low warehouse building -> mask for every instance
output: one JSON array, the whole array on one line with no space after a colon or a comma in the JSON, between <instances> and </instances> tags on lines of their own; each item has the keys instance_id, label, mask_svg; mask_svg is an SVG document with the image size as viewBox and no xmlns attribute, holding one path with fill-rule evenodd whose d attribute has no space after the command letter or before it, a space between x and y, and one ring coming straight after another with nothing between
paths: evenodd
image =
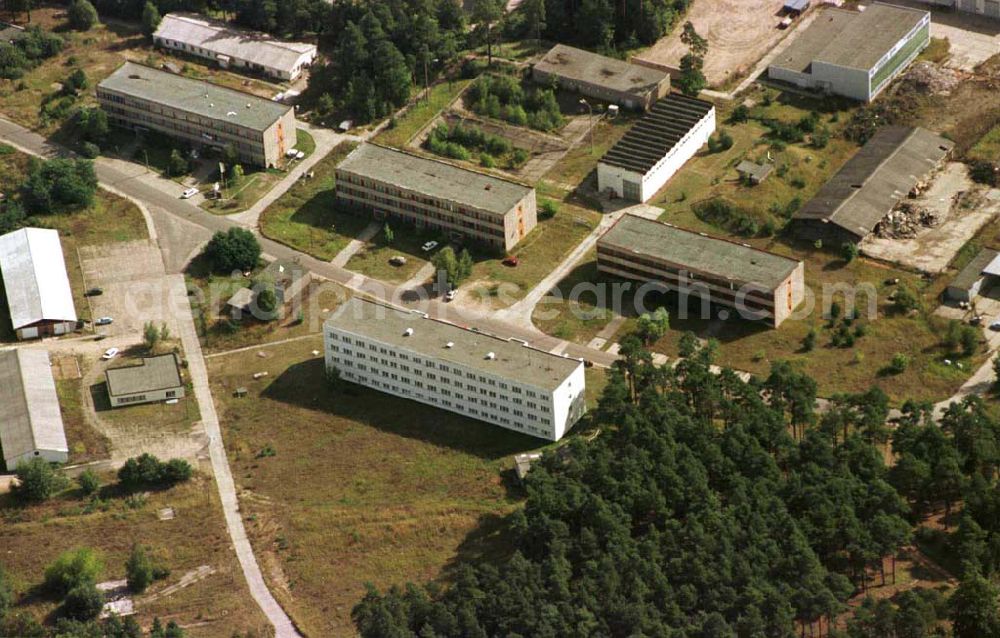
<instances>
[{"instance_id":1,"label":"low warehouse building","mask_svg":"<svg viewBox=\"0 0 1000 638\"><path fill-rule=\"evenodd\" d=\"M917 0L924 3L938 7L950 8L960 12L983 16L991 18L1000 19L1000 0Z\"/></svg>"},{"instance_id":2,"label":"low warehouse building","mask_svg":"<svg viewBox=\"0 0 1000 638\"><path fill-rule=\"evenodd\" d=\"M768 75L770 79L867 102L873 99L928 46L930 39L930 12L877 2L858 12L829 8L820 16L768 65Z\"/></svg>"},{"instance_id":3,"label":"low warehouse building","mask_svg":"<svg viewBox=\"0 0 1000 638\"><path fill-rule=\"evenodd\" d=\"M613 146L598 163L597 171L599 192L632 201L645 202L655 195L680 168L706 143L716 128L716 111L712 103L676 94L672 94L662 99Z\"/></svg>"},{"instance_id":4,"label":"low warehouse building","mask_svg":"<svg viewBox=\"0 0 1000 638\"><path fill-rule=\"evenodd\" d=\"M247 69L281 80L295 80L305 68L313 63L317 55L317 45L302 43L280 41L266 34L235 28L231 24L188 13L169 13L163 17L153 37L154 44L159 47L181 51L188 54L208 59L219 64L222 68Z\"/></svg>"},{"instance_id":5,"label":"low warehouse building","mask_svg":"<svg viewBox=\"0 0 1000 638\"><path fill-rule=\"evenodd\" d=\"M353 296L324 323L326 370L336 370L341 379L463 415L502 427L549 440L559 440L586 411L584 365L582 361L531 348L521 341L501 339L429 317L416 311L406 312Z\"/></svg>"},{"instance_id":6,"label":"low warehouse building","mask_svg":"<svg viewBox=\"0 0 1000 638\"><path fill-rule=\"evenodd\" d=\"M597 241L597 261L599 271L622 278L651 283L661 288L696 297L703 301L735 308L742 318L768 321L775 327L779 326L805 298L804 267L802 262L724 239L715 238L630 214L624 216ZM682 298L681 312L697 316L703 306L695 313L685 306L686 301Z\"/></svg>"},{"instance_id":7,"label":"low warehouse building","mask_svg":"<svg viewBox=\"0 0 1000 638\"><path fill-rule=\"evenodd\" d=\"M990 249L982 249L964 269L954 278L945 291L946 298L951 301L971 303L978 295L985 293L990 286L1000 277L1000 252Z\"/></svg>"},{"instance_id":8,"label":"low warehouse building","mask_svg":"<svg viewBox=\"0 0 1000 638\"><path fill-rule=\"evenodd\" d=\"M523 184L401 151L367 143L353 150L336 169L336 197L349 208L370 211L376 219L394 218L418 227L439 230L453 237L469 239L491 247L500 252L509 251L537 225L535 189Z\"/></svg>"},{"instance_id":9,"label":"low warehouse building","mask_svg":"<svg viewBox=\"0 0 1000 638\"><path fill-rule=\"evenodd\" d=\"M44 350L17 349L0 352L0 446L8 472L15 470L18 464L37 457L53 463L65 463L68 459L68 448L55 385L48 353Z\"/></svg>"},{"instance_id":10,"label":"low warehouse building","mask_svg":"<svg viewBox=\"0 0 1000 638\"><path fill-rule=\"evenodd\" d=\"M923 128L892 126L882 128L818 191L817 195L794 214L792 221L793 232L804 239L858 243L875 230L876 226L922 181L938 168L954 147L954 143Z\"/></svg>"},{"instance_id":11,"label":"low warehouse building","mask_svg":"<svg viewBox=\"0 0 1000 638\"><path fill-rule=\"evenodd\" d=\"M604 56L558 43L532 68L532 76L535 82L543 84L557 83L563 89L577 92L588 97L632 109L648 109L659 99L669 93L670 87L669 75L657 70Z\"/></svg>"},{"instance_id":12,"label":"low warehouse building","mask_svg":"<svg viewBox=\"0 0 1000 638\"><path fill-rule=\"evenodd\" d=\"M176 354L170 353L157 356L143 358L139 365L135 365L109 369L105 371L106 383L111 407L119 407L144 403L160 402L183 397L185 393Z\"/></svg>"},{"instance_id":13,"label":"low warehouse building","mask_svg":"<svg viewBox=\"0 0 1000 638\"><path fill-rule=\"evenodd\" d=\"M77 316L58 232L52 229L24 228L0 237L0 265L12 327L15 331L18 339L29 339L70 333L76 328Z\"/></svg>"},{"instance_id":14,"label":"low warehouse building","mask_svg":"<svg viewBox=\"0 0 1000 638\"><path fill-rule=\"evenodd\" d=\"M235 150L240 162L261 167L276 167L296 141L296 122L293 107L247 93L151 68L131 62L126 62L97 86L97 98L112 124L139 131L153 130L181 140L197 148L206 148L220 152L229 146Z\"/></svg>"}]
</instances>

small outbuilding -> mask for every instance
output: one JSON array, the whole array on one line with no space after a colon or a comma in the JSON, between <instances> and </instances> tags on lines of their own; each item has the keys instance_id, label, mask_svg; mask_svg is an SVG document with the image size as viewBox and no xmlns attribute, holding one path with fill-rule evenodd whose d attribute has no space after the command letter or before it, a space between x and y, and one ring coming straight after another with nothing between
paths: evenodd
<instances>
[{"instance_id":1,"label":"small outbuilding","mask_svg":"<svg viewBox=\"0 0 1000 638\"><path fill-rule=\"evenodd\" d=\"M170 353L157 356L143 358L141 364L110 369L105 372L109 398L112 407L119 407L144 403L166 401L183 397L185 392L176 354Z\"/></svg>"},{"instance_id":2,"label":"small outbuilding","mask_svg":"<svg viewBox=\"0 0 1000 638\"><path fill-rule=\"evenodd\" d=\"M949 301L970 303L981 294L1000 276L1000 252L990 249L982 249L959 273L948 286L945 292L945 296Z\"/></svg>"},{"instance_id":3,"label":"small outbuilding","mask_svg":"<svg viewBox=\"0 0 1000 638\"><path fill-rule=\"evenodd\" d=\"M811 5L810 0L785 0L783 7L783 12L787 15L794 16L798 16L806 12Z\"/></svg>"},{"instance_id":4,"label":"small outbuilding","mask_svg":"<svg viewBox=\"0 0 1000 638\"><path fill-rule=\"evenodd\" d=\"M538 461L542 457L542 453L538 452L533 453L523 453L515 455L514 459L515 465L515 474L519 482L523 484L524 481L533 463Z\"/></svg>"},{"instance_id":5,"label":"small outbuilding","mask_svg":"<svg viewBox=\"0 0 1000 638\"><path fill-rule=\"evenodd\" d=\"M746 160L742 160L735 168L743 181L755 186L760 184L766 180L773 170L773 165L769 164L759 164Z\"/></svg>"},{"instance_id":6,"label":"small outbuilding","mask_svg":"<svg viewBox=\"0 0 1000 638\"><path fill-rule=\"evenodd\" d=\"M0 446L7 469L12 472L18 464L37 457L56 463L65 463L68 459L68 448L49 356L45 350L31 349L17 349L0 352Z\"/></svg>"}]
</instances>

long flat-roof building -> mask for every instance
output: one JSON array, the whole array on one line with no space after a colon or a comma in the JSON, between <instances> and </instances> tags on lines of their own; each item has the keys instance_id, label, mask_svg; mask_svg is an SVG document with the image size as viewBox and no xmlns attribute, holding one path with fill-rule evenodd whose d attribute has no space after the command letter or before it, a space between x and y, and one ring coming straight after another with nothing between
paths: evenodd
<instances>
[{"instance_id":1,"label":"long flat-roof building","mask_svg":"<svg viewBox=\"0 0 1000 638\"><path fill-rule=\"evenodd\" d=\"M18 339L29 339L70 333L76 328L77 316L58 231L52 229L24 228L0 237L0 266L12 327L15 331Z\"/></svg>"},{"instance_id":2,"label":"long flat-roof building","mask_svg":"<svg viewBox=\"0 0 1000 638\"><path fill-rule=\"evenodd\" d=\"M532 68L533 80L544 85L555 81L562 89L574 91L586 96L632 109L647 109L670 91L670 76L661 71L624 61L611 58L558 43Z\"/></svg>"},{"instance_id":3,"label":"long flat-roof building","mask_svg":"<svg viewBox=\"0 0 1000 638\"><path fill-rule=\"evenodd\" d=\"M867 102L873 99L930 43L930 13L922 10L877 2L858 12L831 8L824 11L786 48L768 66L768 78L805 88L814 89Z\"/></svg>"},{"instance_id":4,"label":"long flat-roof building","mask_svg":"<svg viewBox=\"0 0 1000 638\"><path fill-rule=\"evenodd\" d=\"M599 161L597 171L599 192L634 201L645 202L655 195L680 168L706 143L716 127L716 111L712 103L674 93L663 98L620 139Z\"/></svg>"},{"instance_id":5,"label":"long flat-roof building","mask_svg":"<svg viewBox=\"0 0 1000 638\"><path fill-rule=\"evenodd\" d=\"M792 230L805 239L859 242L870 234L876 227L916 185L941 165L954 146L953 142L925 129L897 126L880 128L873 136L818 192L815 197L800 208L792 217Z\"/></svg>"},{"instance_id":6,"label":"long flat-roof building","mask_svg":"<svg viewBox=\"0 0 1000 638\"><path fill-rule=\"evenodd\" d=\"M167 14L163 17L153 37L154 45L211 60L223 68L246 69L274 78L291 81L296 79L304 69L313 63L317 55L317 48L314 44L280 41L266 34L237 28L228 23L215 20L197 14L176 12Z\"/></svg>"},{"instance_id":7,"label":"long flat-roof building","mask_svg":"<svg viewBox=\"0 0 1000 638\"><path fill-rule=\"evenodd\" d=\"M971 303L976 297L985 292L1000 279L1000 252L985 248L980 250L966 266L958 273L945 290L945 295L948 300Z\"/></svg>"},{"instance_id":8,"label":"long flat-roof building","mask_svg":"<svg viewBox=\"0 0 1000 638\"><path fill-rule=\"evenodd\" d=\"M597 241L597 261L599 271L619 277L653 284L658 288L681 293L681 311L697 315L709 308L709 302L735 308L742 318L770 321L774 327L779 326L804 299L804 266L802 262L735 242L685 230L668 224L626 214ZM686 306L692 296L704 302L695 309Z\"/></svg>"},{"instance_id":9,"label":"long flat-roof building","mask_svg":"<svg viewBox=\"0 0 1000 638\"><path fill-rule=\"evenodd\" d=\"M344 380L450 411L509 429L549 440L559 440L585 412L585 379L582 361L534 349L520 341L503 339L466 329L413 311L407 312L355 297L342 305L324 324L325 360L328 370L335 369Z\"/></svg>"},{"instance_id":10,"label":"long flat-roof building","mask_svg":"<svg viewBox=\"0 0 1000 638\"><path fill-rule=\"evenodd\" d=\"M188 78L131 62L126 62L97 86L97 97L112 124L136 130L153 130L181 140L195 147L222 150L231 145L241 162L264 167L274 167L296 143L296 122L293 107L277 102L203 81Z\"/></svg>"},{"instance_id":11,"label":"long flat-roof building","mask_svg":"<svg viewBox=\"0 0 1000 638\"><path fill-rule=\"evenodd\" d=\"M468 238L502 252L509 251L534 228L537 222L535 189L523 184L455 166L445 162L368 143L353 150L336 169L336 198L349 207L372 212L376 219L394 218L421 228L437 229L454 237Z\"/></svg>"},{"instance_id":12,"label":"long flat-roof building","mask_svg":"<svg viewBox=\"0 0 1000 638\"><path fill-rule=\"evenodd\" d=\"M18 464L38 457L50 462L65 463L68 459L68 448L55 384L47 351L35 349L17 349L0 352L0 445L7 470L14 471Z\"/></svg>"},{"instance_id":13,"label":"long flat-roof building","mask_svg":"<svg viewBox=\"0 0 1000 638\"><path fill-rule=\"evenodd\" d=\"M996 19L1000 19L1000 0L916 0L926 4L938 7L949 8L961 12L974 14Z\"/></svg>"},{"instance_id":14,"label":"long flat-roof building","mask_svg":"<svg viewBox=\"0 0 1000 638\"><path fill-rule=\"evenodd\" d=\"M182 398L185 393L176 355L172 353L142 359L140 364L109 369L105 371L106 384L111 406L116 407L164 401Z\"/></svg>"}]
</instances>

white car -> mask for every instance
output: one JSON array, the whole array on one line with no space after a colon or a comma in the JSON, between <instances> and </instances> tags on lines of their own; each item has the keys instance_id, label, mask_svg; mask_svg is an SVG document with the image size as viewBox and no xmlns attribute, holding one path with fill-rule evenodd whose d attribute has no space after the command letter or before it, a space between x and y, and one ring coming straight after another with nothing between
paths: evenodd
<instances>
[{"instance_id":1,"label":"white car","mask_svg":"<svg viewBox=\"0 0 1000 638\"><path fill-rule=\"evenodd\" d=\"M295 159L300 160L304 159L306 155L303 151L297 151L295 157Z\"/></svg>"},{"instance_id":2,"label":"white car","mask_svg":"<svg viewBox=\"0 0 1000 638\"><path fill-rule=\"evenodd\" d=\"M992 322L989 327L992 330L996 331L1000 331L1000 319L999 319Z\"/></svg>"},{"instance_id":3,"label":"white car","mask_svg":"<svg viewBox=\"0 0 1000 638\"><path fill-rule=\"evenodd\" d=\"M454 289L450 289L445 295L445 301L448 302L452 301L455 298L456 294L456 290Z\"/></svg>"},{"instance_id":4,"label":"white car","mask_svg":"<svg viewBox=\"0 0 1000 638\"><path fill-rule=\"evenodd\" d=\"M99 317L95 322L95 325L100 326L109 325L113 323L113 318L109 316Z\"/></svg>"},{"instance_id":5,"label":"white car","mask_svg":"<svg viewBox=\"0 0 1000 638\"><path fill-rule=\"evenodd\" d=\"M181 194L181 199L188 199L198 194L199 193L198 189L194 188L188 188Z\"/></svg>"},{"instance_id":6,"label":"white car","mask_svg":"<svg viewBox=\"0 0 1000 638\"><path fill-rule=\"evenodd\" d=\"M120 350L117 348L112 347L105 351L101 358L104 360L110 360L114 358L119 354Z\"/></svg>"},{"instance_id":7,"label":"white car","mask_svg":"<svg viewBox=\"0 0 1000 638\"><path fill-rule=\"evenodd\" d=\"M299 151L293 148L294 149L289 149L285 154L286 158L292 159L296 157Z\"/></svg>"},{"instance_id":8,"label":"white car","mask_svg":"<svg viewBox=\"0 0 1000 638\"><path fill-rule=\"evenodd\" d=\"M422 251L429 252L435 249L438 245L438 241L428 241L422 245Z\"/></svg>"}]
</instances>

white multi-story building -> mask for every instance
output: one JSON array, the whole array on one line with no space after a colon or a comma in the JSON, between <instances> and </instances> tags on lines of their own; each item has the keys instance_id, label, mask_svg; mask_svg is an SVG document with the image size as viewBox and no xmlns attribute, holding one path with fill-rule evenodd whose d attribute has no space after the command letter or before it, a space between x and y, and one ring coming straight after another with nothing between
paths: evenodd
<instances>
[{"instance_id":1,"label":"white multi-story building","mask_svg":"<svg viewBox=\"0 0 1000 638\"><path fill-rule=\"evenodd\" d=\"M705 145L716 127L716 111L712 103L674 93L663 98L610 149L598 163L597 171L599 191L632 201L646 202L656 194L679 169Z\"/></svg>"},{"instance_id":2,"label":"white multi-story building","mask_svg":"<svg viewBox=\"0 0 1000 638\"><path fill-rule=\"evenodd\" d=\"M470 330L415 312L407 312L358 298L351 298L324 325L325 359L327 370L336 370L341 379L401 397L431 405L509 429L549 440L559 440L585 412L585 379L582 361L534 349L517 340L507 340Z\"/></svg>"}]
</instances>

